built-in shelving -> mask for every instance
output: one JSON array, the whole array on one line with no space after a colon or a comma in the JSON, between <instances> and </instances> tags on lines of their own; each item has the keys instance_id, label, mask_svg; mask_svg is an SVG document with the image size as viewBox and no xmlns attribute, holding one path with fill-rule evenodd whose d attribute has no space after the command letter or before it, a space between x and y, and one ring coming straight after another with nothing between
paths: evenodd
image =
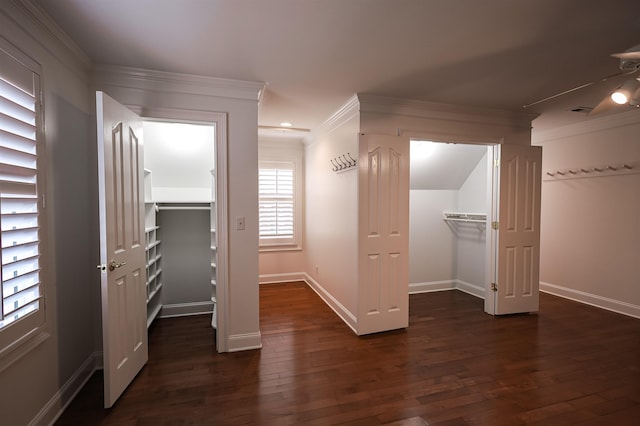
<instances>
[{"instance_id":1,"label":"built-in shelving","mask_svg":"<svg viewBox=\"0 0 640 426\"><path fill-rule=\"evenodd\" d=\"M213 328L217 328L217 250L217 237L215 228L217 223L216 206L216 175L215 170L211 170L212 182L212 200L210 208L211 244L210 248L211 250L211 300L213 304L213 308L211 324Z\"/></svg>"},{"instance_id":2,"label":"built-in shelving","mask_svg":"<svg viewBox=\"0 0 640 426\"><path fill-rule=\"evenodd\" d=\"M145 245L146 267L147 319L147 327L149 327L160 312L162 308L162 254L161 247L160 229L156 224L156 219L157 205L152 201L151 172L145 169L144 183L145 195Z\"/></svg>"}]
</instances>

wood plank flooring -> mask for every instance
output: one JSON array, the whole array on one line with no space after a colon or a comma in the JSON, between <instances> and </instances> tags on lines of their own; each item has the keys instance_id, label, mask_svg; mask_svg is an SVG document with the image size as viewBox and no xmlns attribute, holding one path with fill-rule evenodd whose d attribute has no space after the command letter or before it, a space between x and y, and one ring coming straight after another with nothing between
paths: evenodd
<instances>
[{"instance_id":1,"label":"wood plank flooring","mask_svg":"<svg viewBox=\"0 0 640 426\"><path fill-rule=\"evenodd\" d=\"M640 321L542 293L540 314L493 317L483 313L483 300L456 291L411 295L409 329L361 337L355 336L305 283L262 285L260 291L262 350L217 355L208 315L158 320L150 332L150 361L111 410L102 409L102 372L96 373L59 420L56 425L414 425L640 425Z\"/></svg>"}]
</instances>

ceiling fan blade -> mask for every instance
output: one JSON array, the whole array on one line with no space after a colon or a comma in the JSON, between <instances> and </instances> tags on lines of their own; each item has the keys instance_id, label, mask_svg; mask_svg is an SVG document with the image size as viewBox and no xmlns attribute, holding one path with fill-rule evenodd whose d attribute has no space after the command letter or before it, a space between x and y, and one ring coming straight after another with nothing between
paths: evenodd
<instances>
[{"instance_id":1,"label":"ceiling fan blade","mask_svg":"<svg viewBox=\"0 0 640 426\"><path fill-rule=\"evenodd\" d=\"M592 111L587 114L590 116L606 112L614 108L619 105L614 102L611 98L610 96L606 96Z\"/></svg>"},{"instance_id":2,"label":"ceiling fan blade","mask_svg":"<svg viewBox=\"0 0 640 426\"><path fill-rule=\"evenodd\" d=\"M625 51L626 52L612 54L611 56L616 58L628 60L630 59L635 60L640 60L640 45L637 45Z\"/></svg>"}]
</instances>

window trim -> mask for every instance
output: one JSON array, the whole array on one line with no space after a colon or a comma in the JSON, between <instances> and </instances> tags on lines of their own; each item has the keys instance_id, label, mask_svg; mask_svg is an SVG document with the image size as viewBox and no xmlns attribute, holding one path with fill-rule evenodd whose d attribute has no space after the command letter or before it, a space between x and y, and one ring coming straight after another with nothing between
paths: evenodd
<instances>
[{"instance_id":1,"label":"window trim","mask_svg":"<svg viewBox=\"0 0 640 426\"><path fill-rule=\"evenodd\" d=\"M36 104L35 117L36 139L36 162L37 174L36 189L38 197L38 239L39 243L38 258L40 273L40 300L38 310L31 313L8 325L0 330L0 373L50 337L49 327L47 320L48 284L47 271L47 241L46 234L47 216L44 203L44 197L46 186L44 127L44 108L42 99L43 89L42 67L39 63L21 51L4 38L0 37L0 55L31 72L30 78L34 78Z\"/></svg>"},{"instance_id":2,"label":"window trim","mask_svg":"<svg viewBox=\"0 0 640 426\"><path fill-rule=\"evenodd\" d=\"M259 252L289 251L302 250L303 240L303 203L304 197L303 174L303 146L301 142L289 141L260 141L259 146L259 155L258 168L261 169L263 164L285 163L292 164L294 173L293 177L294 227L293 237L291 242L283 243L277 240L277 238L269 239L261 238L258 235ZM258 214L260 197L258 193Z\"/></svg>"}]
</instances>

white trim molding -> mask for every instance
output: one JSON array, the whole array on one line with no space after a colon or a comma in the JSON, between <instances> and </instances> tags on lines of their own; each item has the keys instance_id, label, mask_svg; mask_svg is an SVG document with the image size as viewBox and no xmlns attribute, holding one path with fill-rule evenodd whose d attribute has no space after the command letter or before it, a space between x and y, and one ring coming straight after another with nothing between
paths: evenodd
<instances>
[{"instance_id":1,"label":"white trim molding","mask_svg":"<svg viewBox=\"0 0 640 426\"><path fill-rule=\"evenodd\" d=\"M102 85L153 92L161 92L187 94L256 101L260 100L265 87L265 83L227 79L204 76L160 71L111 65L98 65L95 69L94 79Z\"/></svg>"},{"instance_id":2,"label":"white trim molding","mask_svg":"<svg viewBox=\"0 0 640 426\"><path fill-rule=\"evenodd\" d=\"M479 298L484 299L485 295L485 290L482 286L455 279L457 280L447 280L426 282L412 283L409 284L409 294L414 294L443 291L458 290Z\"/></svg>"},{"instance_id":3,"label":"white trim molding","mask_svg":"<svg viewBox=\"0 0 640 426\"><path fill-rule=\"evenodd\" d=\"M206 301L204 302L198 302L174 304L167 304L163 305L160 313L159 318L165 318L196 315L207 314L212 314L214 303L210 301Z\"/></svg>"},{"instance_id":4,"label":"white trim molding","mask_svg":"<svg viewBox=\"0 0 640 426\"><path fill-rule=\"evenodd\" d=\"M608 298L585 292L545 282L540 282L540 291L596 307L640 319L640 306Z\"/></svg>"},{"instance_id":5,"label":"white trim molding","mask_svg":"<svg viewBox=\"0 0 640 426\"><path fill-rule=\"evenodd\" d=\"M440 281L423 282L413 283L409 283L409 294L415 294L432 292L452 290L456 289L456 280L442 280Z\"/></svg>"},{"instance_id":6,"label":"white trim molding","mask_svg":"<svg viewBox=\"0 0 640 426\"><path fill-rule=\"evenodd\" d=\"M360 101L358 95L354 95L349 98L343 106L342 106L326 120L312 132L311 138L320 134L328 134L340 127L346 122L359 115L360 109Z\"/></svg>"},{"instance_id":7,"label":"white trim molding","mask_svg":"<svg viewBox=\"0 0 640 426\"><path fill-rule=\"evenodd\" d=\"M539 115L526 112L518 112L503 110L446 104L417 100L390 97L359 93L358 97L361 113L373 113L392 114L400 116L410 116L455 122L474 123L483 125L514 126L524 129L531 129L531 122Z\"/></svg>"},{"instance_id":8,"label":"white trim molding","mask_svg":"<svg viewBox=\"0 0 640 426\"><path fill-rule=\"evenodd\" d=\"M324 287L307 274L306 275L306 279L305 280L311 289L315 291L324 302L342 319L345 324L351 328L353 332L357 334L357 317L351 312L328 292Z\"/></svg>"},{"instance_id":9,"label":"white trim molding","mask_svg":"<svg viewBox=\"0 0 640 426\"><path fill-rule=\"evenodd\" d=\"M228 352L234 352L257 349L262 349L261 336L260 332L255 333L249 333L243 334L229 335L228 342Z\"/></svg>"},{"instance_id":10,"label":"white trim molding","mask_svg":"<svg viewBox=\"0 0 640 426\"><path fill-rule=\"evenodd\" d=\"M29 424L30 426L53 425L96 371L102 367L102 352L93 352L67 381L60 388L46 404Z\"/></svg>"},{"instance_id":11,"label":"white trim molding","mask_svg":"<svg viewBox=\"0 0 640 426\"><path fill-rule=\"evenodd\" d=\"M302 281L307 282L307 274L303 272L296 272L292 273L270 274L264 274L259 276L259 284L272 284L277 283L298 282Z\"/></svg>"},{"instance_id":12,"label":"white trim molding","mask_svg":"<svg viewBox=\"0 0 640 426\"><path fill-rule=\"evenodd\" d=\"M592 118L587 121L583 121L544 131L536 131L535 126L532 133L532 146L540 143L569 138L600 131L638 124L640 121L640 117L635 109L626 112L598 117Z\"/></svg>"},{"instance_id":13,"label":"white trim molding","mask_svg":"<svg viewBox=\"0 0 640 426\"><path fill-rule=\"evenodd\" d=\"M470 283L460 280L456 280L456 289L471 295L479 298L484 299L486 291L484 287L474 284Z\"/></svg>"}]
</instances>

